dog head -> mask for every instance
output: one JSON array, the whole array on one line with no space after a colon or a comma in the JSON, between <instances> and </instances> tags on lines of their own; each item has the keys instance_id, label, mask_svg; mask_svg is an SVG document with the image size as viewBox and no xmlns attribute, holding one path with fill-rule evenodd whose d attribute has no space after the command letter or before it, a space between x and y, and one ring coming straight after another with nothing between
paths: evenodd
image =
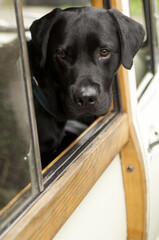
<instances>
[{"instance_id":1,"label":"dog head","mask_svg":"<svg viewBox=\"0 0 159 240\"><path fill-rule=\"evenodd\" d=\"M67 118L76 118L82 116L93 115L97 116L106 114L110 108L111 102L111 87L115 75L121 63L125 68L130 69L133 63L133 58L142 45L144 36L144 30L140 24L128 17L127 17L115 9L106 10L98 8L88 7L82 8L70 8L65 10L57 9L54 10L40 19L35 21L30 28L32 36L32 41L38 53L41 68L47 68L53 81L59 84L61 90L59 94L64 107Z\"/></svg>"}]
</instances>

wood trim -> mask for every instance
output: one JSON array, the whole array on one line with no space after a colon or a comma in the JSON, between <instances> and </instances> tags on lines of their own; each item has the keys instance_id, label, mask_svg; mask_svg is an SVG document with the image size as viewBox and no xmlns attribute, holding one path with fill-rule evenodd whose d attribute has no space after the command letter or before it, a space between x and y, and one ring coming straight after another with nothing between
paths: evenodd
<instances>
[{"instance_id":1,"label":"wood trim","mask_svg":"<svg viewBox=\"0 0 159 240\"><path fill-rule=\"evenodd\" d=\"M121 158L123 177L124 181L125 195L127 211L127 239L146 240L146 218L147 220L146 211L147 204L146 185L146 179L145 175L144 162L139 141L137 134L137 130L134 124L134 120L132 114L131 102L130 95L130 89L129 82L128 71L121 66L118 73L119 78L119 82L121 93L121 103L123 111L128 114L129 127L130 137L128 144L122 149L121 154ZM122 12L122 2L118 0L111 0L111 7L116 8Z\"/></svg>"},{"instance_id":2,"label":"wood trim","mask_svg":"<svg viewBox=\"0 0 159 240\"><path fill-rule=\"evenodd\" d=\"M43 175L47 170L49 170L51 166L52 166L69 150L79 141L80 141L83 136L91 129L97 124L104 118L107 119L105 118L109 119L109 118L112 113L109 112L106 116L102 116L97 118L89 127L74 140L67 148L63 151L54 159L53 160L49 165L48 163L48 167L47 165L42 171Z\"/></svg>"},{"instance_id":3,"label":"wood trim","mask_svg":"<svg viewBox=\"0 0 159 240\"><path fill-rule=\"evenodd\" d=\"M119 114L108 128L108 129L103 131L83 153L53 185L40 196L37 202L26 213L13 227L4 237L3 240L14 239L21 240L52 239L61 227L77 207L86 195L114 158L121 150L127 142L129 137L128 132L128 119L127 114Z\"/></svg>"},{"instance_id":4,"label":"wood trim","mask_svg":"<svg viewBox=\"0 0 159 240\"><path fill-rule=\"evenodd\" d=\"M146 187L145 180L144 167L143 163L142 158L140 155L140 152L136 151L133 150L138 148L137 147L138 141L135 142L134 139L130 138L130 140L128 144L122 149L121 154L121 158L123 177L124 181L125 195L127 210L127 229L128 238L126 239L132 239L145 240L146 238ZM134 170L132 172L127 170L128 166L132 166ZM136 139L137 141L137 136Z\"/></svg>"},{"instance_id":5,"label":"wood trim","mask_svg":"<svg viewBox=\"0 0 159 240\"><path fill-rule=\"evenodd\" d=\"M91 3L93 7L96 7L103 8L103 1L101 0L91 0Z\"/></svg>"},{"instance_id":6,"label":"wood trim","mask_svg":"<svg viewBox=\"0 0 159 240\"><path fill-rule=\"evenodd\" d=\"M123 175L124 182L125 194L127 209L127 225L128 239L132 239L145 240L146 238L146 217L147 219L146 212L147 203L146 190L146 181L144 165L143 157L141 151L139 140L136 131L133 120L132 119L132 115L130 103L130 92L128 78L128 74L127 70L121 67L119 71L119 77L121 92L122 92L121 96L122 106L124 111L128 113L129 124L130 138L128 144L122 149L121 154L121 159ZM133 169L132 173L128 166L132 166L134 170Z\"/></svg>"},{"instance_id":7,"label":"wood trim","mask_svg":"<svg viewBox=\"0 0 159 240\"><path fill-rule=\"evenodd\" d=\"M121 11L122 11L122 5L121 0L111 0L111 8L116 8Z\"/></svg>"}]
</instances>

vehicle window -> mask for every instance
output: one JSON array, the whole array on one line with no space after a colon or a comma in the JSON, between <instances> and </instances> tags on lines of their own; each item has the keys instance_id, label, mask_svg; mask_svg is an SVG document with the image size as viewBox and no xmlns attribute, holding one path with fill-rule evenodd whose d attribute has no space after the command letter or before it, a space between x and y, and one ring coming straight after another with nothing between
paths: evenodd
<instances>
[{"instance_id":1,"label":"vehicle window","mask_svg":"<svg viewBox=\"0 0 159 240\"><path fill-rule=\"evenodd\" d=\"M142 82L145 78L147 74L148 73L152 73L153 71L151 49L151 40L149 36L150 26L148 23L150 22L148 13L145 10L145 2L142 0L131 0L129 1L130 5L130 14L133 19L141 23L143 26L145 30L145 37L144 41L143 46L139 51L135 57L134 60L135 71L136 77L136 83L138 89Z\"/></svg>"},{"instance_id":2,"label":"vehicle window","mask_svg":"<svg viewBox=\"0 0 159 240\"><path fill-rule=\"evenodd\" d=\"M20 54L20 48L17 30L16 21L13 2L8 0L7 4L1 2L0 5L0 97L0 152L1 150L0 159L0 232L7 226L9 226L12 220L29 202L38 192L38 186L35 178L36 174L33 163L34 157L34 150L32 139L31 127L29 118L28 106L21 59ZM29 165L32 165L32 171L29 170Z\"/></svg>"},{"instance_id":3,"label":"vehicle window","mask_svg":"<svg viewBox=\"0 0 159 240\"><path fill-rule=\"evenodd\" d=\"M83 118L78 121L70 121L66 124L64 140L57 151L52 157L52 161L49 166L44 166L45 169L41 173L41 168L36 166L39 161L39 150L35 119L34 111L31 111L30 106L33 106L32 97L32 89L28 89L28 83L25 75L27 71L28 67L26 63L27 53L27 48L24 43L25 41L20 34L25 31L26 40L30 39L30 33L29 28L33 21L39 18L49 12L56 7L65 8L71 6L91 6L91 0L86 1L82 0L75 1L71 0L63 1L55 0L53 1L49 0L45 1L27 0L23 1L23 11L24 29L23 27L22 20L17 14L13 5L13 1L0 2L0 89L1 94L0 105L0 117L1 121L0 128L0 135L1 133L0 144L1 153L0 160L0 233L9 226L18 215L39 195L43 185L46 187L51 183L57 179L94 139L100 132L107 127L120 111L120 99L117 78L115 80L113 86L113 103L108 115L100 118ZM59 155L69 144L80 136L78 140L63 155ZM93 124L86 132L86 134L80 134L89 127L92 122ZM15 19L18 19L18 25ZM20 1L15 1L19 4Z\"/></svg>"},{"instance_id":4,"label":"vehicle window","mask_svg":"<svg viewBox=\"0 0 159 240\"><path fill-rule=\"evenodd\" d=\"M156 52L155 57L157 64L159 59L158 60L159 53L158 55L159 51L159 30L158 32L159 26L159 1L157 0L153 0L152 2L153 16L154 32L155 36L154 40L155 52L155 54Z\"/></svg>"},{"instance_id":5,"label":"vehicle window","mask_svg":"<svg viewBox=\"0 0 159 240\"><path fill-rule=\"evenodd\" d=\"M60 8L64 9L68 7L74 7L87 6L91 6L91 0L65 0L67 1L59 0L37 0L22 0L23 4L23 8L24 24L26 29L28 29L34 20L35 20L41 17L49 12L55 8Z\"/></svg>"},{"instance_id":6,"label":"vehicle window","mask_svg":"<svg viewBox=\"0 0 159 240\"><path fill-rule=\"evenodd\" d=\"M145 41L147 37L147 31L146 27L145 16L144 9L143 0L134 0L136 1L130 0L130 13L131 15L134 19L142 24L144 28L146 33L145 37Z\"/></svg>"},{"instance_id":7,"label":"vehicle window","mask_svg":"<svg viewBox=\"0 0 159 240\"><path fill-rule=\"evenodd\" d=\"M12 224L13 221L24 209L40 192L40 185L35 161L35 143L33 138L32 127L28 98L25 79L24 78L23 60L20 53L21 49L20 45L23 40L19 41L15 9L12 0L5 2L0 2L0 84L0 91L1 95L0 104L0 136L1 134L0 143L1 154L0 159L0 233ZM24 8L24 18L27 38L29 34L28 28L35 19L40 17L48 12L54 7L65 7L71 4L74 6L81 5L90 5L90 1L71 1L64 2L67 5L61 4L59 6L59 1L55 1L52 7L52 1L39 1L40 5L33 1L25 1ZM75 138L72 136L71 140Z\"/></svg>"},{"instance_id":8,"label":"vehicle window","mask_svg":"<svg viewBox=\"0 0 159 240\"><path fill-rule=\"evenodd\" d=\"M63 9L71 7L90 6L91 6L91 0L85 0L87 1L81 0L79 0L73 1L74 0L60 1L55 0L53 1L48 0L46 1L43 0L39 1L33 0L35 1L31 1L27 0L29 1L23 1L23 13L24 23L26 38L28 40L30 40L31 36L29 29L34 20L38 19L49 12L50 12L55 8L59 8ZM52 159L53 159L58 156L60 152L61 152L87 128L95 119L96 118L92 117L90 118L84 118L83 117L82 122L76 121L68 121L65 130L65 136L62 143L52 157ZM43 169L47 166L49 162L47 162L47 163L43 165Z\"/></svg>"},{"instance_id":9,"label":"vehicle window","mask_svg":"<svg viewBox=\"0 0 159 240\"><path fill-rule=\"evenodd\" d=\"M74 0L62 1L52 1L46 0L48 1L44 1L40 0L42 1L31 1L24 1L23 6L23 12L25 31L27 40L31 39L31 35L29 29L29 28L34 20L38 19L53 9L57 7L59 7L63 9L68 7L85 6L91 6L91 1L89 0L85 1L81 0L72 1ZM54 159L71 143L85 130L86 130L89 125L97 118L94 117L91 117L87 118L83 118L79 120L75 121L68 121L66 125L65 132L65 136L62 143L58 148L54 155L53 154L52 159ZM117 89L117 85L115 81L113 88L114 94L114 101L111 110L117 111L116 110L118 104L116 101ZM43 164L43 168L47 167Z\"/></svg>"}]
</instances>

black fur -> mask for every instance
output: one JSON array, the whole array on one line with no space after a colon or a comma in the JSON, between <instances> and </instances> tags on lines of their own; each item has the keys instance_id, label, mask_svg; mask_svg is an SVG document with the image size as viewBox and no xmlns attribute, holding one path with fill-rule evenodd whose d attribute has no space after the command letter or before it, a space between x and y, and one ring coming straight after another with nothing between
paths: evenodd
<instances>
[{"instance_id":1,"label":"black fur","mask_svg":"<svg viewBox=\"0 0 159 240\"><path fill-rule=\"evenodd\" d=\"M115 9L107 10L89 7L71 8L66 10L56 9L33 23L30 29L31 31L32 39L28 44L29 56L32 75L36 78L48 101L52 111L57 117L57 120L44 110L35 98L35 108L42 161L51 156L63 139L65 122L69 119L75 119L85 116L96 116L105 115L109 110L111 103L111 89L114 77L121 63L125 68L130 69L132 65L134 56L142 45L144 36L144 31L141 25L130 18L125 16ZM107 56L101 56L101 50L108 51ZM58 119L63 119L63 123Z\"/></svg>"}]
</instances>

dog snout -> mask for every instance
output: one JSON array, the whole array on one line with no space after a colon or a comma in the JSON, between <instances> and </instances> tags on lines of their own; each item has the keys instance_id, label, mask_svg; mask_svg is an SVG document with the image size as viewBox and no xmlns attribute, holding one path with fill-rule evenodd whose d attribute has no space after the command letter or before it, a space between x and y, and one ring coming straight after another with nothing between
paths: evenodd
<instances>
[{"instance_id":1,"label":"dog snout","mask_svg":"<svg viewBox=\"0 0 159 240\"><path fill-rule=\"evenodd\" d=\"M88 107L92 106L97 102L98 98L98 88L95 86L82 86L75 88L73 94L74 102L80 107Z\"/></svg>"}]
</instances>

